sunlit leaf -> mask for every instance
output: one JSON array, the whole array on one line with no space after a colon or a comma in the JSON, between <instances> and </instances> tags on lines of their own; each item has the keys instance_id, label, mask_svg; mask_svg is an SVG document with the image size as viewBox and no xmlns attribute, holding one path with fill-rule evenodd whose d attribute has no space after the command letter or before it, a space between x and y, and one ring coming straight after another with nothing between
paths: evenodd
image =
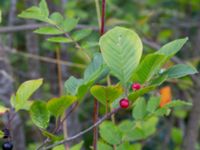
<instances>
[{"instance_id":1,"label":"sunlit leaf","mask_svg":"<svg viewBox=\"0 0 200 150\"><path fill-rule=\"evenodd\" d=\"M21 84L16 93L16 96L13 95L11 98L11 102L12 106L16 109L17 112L20 109L26 109L26 108L28 109L32 103L31 101L27 102L33 93L42 85L43 81L43 79L37 79L35 80L30 80L25 82Z\"/></svg>"},{"instance_id":2,"label":"sunlit leaf","mask_svg":"<svg viewBox=\"0 0 200 150\"><path fill-rule=\"evenodd\" d=\"M106 33L101 37L99 42L101 51L105 62L108 66L113 74L125 85L130 79L134 71L139 63L142 53L142 43L138 35L132 30L127 29L122 27L115 27Z\"/></svg>"}]
</instances>

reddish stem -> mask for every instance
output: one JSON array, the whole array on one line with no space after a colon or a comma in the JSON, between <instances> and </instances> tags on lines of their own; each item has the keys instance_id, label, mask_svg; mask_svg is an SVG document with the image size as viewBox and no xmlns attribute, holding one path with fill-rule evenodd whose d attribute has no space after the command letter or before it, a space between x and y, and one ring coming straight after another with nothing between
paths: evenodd
<instances>
[{"instance_id":1,"label":"reddish stem","mask_svg":"<svg viewBox=\"0 0 200 150\"><path fill-rule=\"evenodd\" d=\"M93 114L94 125L98 120L98 116L99 108L99 104L97 100L95 98L94 100L94 116ZM98 136L98 127L95 127L93 130L93 149L96 150L97 150L97 146Z\"/></svg>"},{"instance_id":2,"label":"reddish stem","mask_svg":"<svg viewBox=\"0 0 200 150\"><path fill-rule=\"evenodd\" d=\"M100 35L103 35L105 30L105 13L106 9L105 11L106 7L106 0L102 0L102 11L101 20L101 24Z\"/></svg>"},{"instance_id":3,"label":"reddish stem","mask_svg":"<svg viewBox=\"0 0 200 150\"><path fill-rule=\"evenodd\" d=\"M101 37L104 33L105 29L105 14L106 4L106 0L102 0L102 4L101 17L101 22L100 35ZM94 125L98 120L99 104L99 103L95 98L94 103L94 117L93 115ZM98 133L98 127L95 127L93 131L93 150L97 150Z\"/></svg>"}]
</instances>

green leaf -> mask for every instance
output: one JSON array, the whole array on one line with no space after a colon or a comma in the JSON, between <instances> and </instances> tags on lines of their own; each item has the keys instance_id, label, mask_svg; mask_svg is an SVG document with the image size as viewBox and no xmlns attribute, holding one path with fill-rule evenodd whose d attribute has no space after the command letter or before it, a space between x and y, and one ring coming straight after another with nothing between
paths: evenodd
<instances>
[{"instance_id":1,"label":"green leaf","mask_svg":"<svg viewBox=\"0 0 200 150\"><path fill-rule=\"evenodd\" d=\"M149 136L150 136L156 132L156 126L158 122L158 118L156 117L152 117L148 119L143 122L142 127L141 127L145 135L145 139L146 138Z\"/></svg>"},{"instance_id":2,"label":"green leaf","mask_svg":"<svg viewBox=\"0 0 200 150\"><path fill-rule=\"evenodd\" d=\"M55 142L55 141L59 141L63 139L63 137L62 136L58 136L51 133L45 130L42 130L42 134L50 139Z\"/></svg>"},{"instance_id":3,"label":"green leaf","mask_svg":"<svg viewBox=\"0 0 200 150\"><path fill-rule=\"evenodd\" d=\"M34 33L42 34L47 35L57 35L62 34L65 32L61 31L55 27L51 26L43 26L45 27L40 27L40 28L35 30Z\"/></svg>"},{"instance_id":4,"label":"green leaf","mask_svg":"<svg viewBox=\"0 0 200 150\"><path fill-rule=\"evenodd\" d=\"M153 113L158 107L160 103L160 97L151 97L148 102L147 105L147 111L151 113Z\"/></svg>"},{"instance_id":5,"label":"green leaf","mask_svg":"<svg viewBox=\"0 0 200 150\"><path fill-rule=\"evenodd\" d=\"M136 120L140 120L144 118L146 114L146 110L147 106L146 102L144 98L141 98L137 100L134 107L132 113L132 115Z\"/></svg>"},{"instance_id":6,"label":"green leaf","mask_svg":"<svg viewBox=\"0 0 200 150\"><path fill-rule=\"evenodd\" d=\"M150 83L151 86L158 86L162 84L163 82L167 80L168 76L167 74L162 74L157 77L151 80Z\"/></svg>"},{"instance_id":7,"label":"green leaf","mask_svg":"<svg viewBox=\"0 0 200 150\"><path fill-rule=\"evenodd\" d=\"M93 96L99 101L103 104L105 105L109 104L108 105L112 103L115 100L121 95L122 95L123 91L123 88L118 84L119 85L111 86L106 86L96 85L92 87L90 91Z\"/></svg>"},{"instance_id":8,"label":"green leaf","mask_svg":"<svg viewBox=\"0 0 200 150\"><path fill-rule=\"evenodd\" d=\"M66 95L68 96L64 96L57 98L52 98L52 99L48 101L47 106L47 108L51 113L53 115L56 117L58 117L62 115L69 107L71 105L77 100L77 97L73 96Z\"/></svg>"},{"instance_id":9,"label":"green leaf","mask_svg":"<svg viewBox=\"0 0 200 150\"><path fill-rule=\"evenodd\" d=\"M174 78L178 78L183 77L190 74L194 74L198 72L194 67L187 65L183 64L180 64L176 65L170 68L164 72L165 75L166 73L169 79Z\"/></svg>"},{"instance_id":10,"label":"green leaf","mask_svg":"<svg viewBox=\"0 0 200 150\"><path fill-rule=\"evenodd\" d=\"M157 73L159 69L163 64L166 60L167 57L165 55L155 54L151 54L147 55L143 60L142 63L138 66L133 75L132 80L133 81L135 82L136 81L142 84L144 84L147 80L147 82Z\"/></svg>"},{"instance_id":11,"label":"green leaf","mask_svg":"<svg viewBox=\"0 0 200 150\"><path fill-rule=\"evenodd\" d=\"M100 141L98 141L97 145L97 149L100 150L113 150L113 148L109 145Z\"/></svg>"},{"instance_id":12,"label":"green leaf","mask_svg":"<svg viewBox=\"0 0 200 150\"><path fill-rule=\"evenodd\" d=\"M65 150L65 146L64 145L61 145L54 147L53 150Z\"/></svg>"},{"instance_id":13,"label":"green leaf","mask_svg":"<svg viewBox=\"0 0 200 150\"><path fill-rule=\"evenodd\" d=\"M157 87L153 85L151 86L146 87L139 89L141 90L135 91L133 92L128 95L128 99L132 101L134 101L141 96L142 96L147 93L155 89Z\"/></svg>"},{"instance_id":14,"label":"green leaf","mask_svg":"<svg viewBox=\"0 0 200 150\"><path fill-rule=\"evenodd\" d=\"M78 23L79 20L74 18L68 18L64 20L59 26L64 32L69 32L75 28Z\"/></svg>"},{"instance_id":15,"label":"green leaf","mask_svg":"<svg viewBox=\"0 0 200 150\"><path fill-rule=\"evenodd\" d=\"M49 14L49 10L47 5L46 0L41 0L39 4L39 7L43 15L47 17L48 19Z\"/></svg>"},{"instance_id":16,"label":"green leaf","mask_svg":"<svg viewBox=\"0 0 200 150\"><path fill-rule=\"evenodd\" d=\"M83 141L81 141L81 142L77 144L70 148L70 150L81 150L81 148L83 145Z\"/></svg>"},{"instance_id":17,"label":"green leaf","mask_svg":"<svg viewBox=\"0 0 200 150\"><path fill-rule=\"evenodd\" d=\"M145 135L142 129L140 128L142 127L135 127L134 129L128 132L124 138L125 141L134 141L144 139Z\"/></svg>"},{"instance_id":18,"label":"green leaf","mask_svg":"<svg viewBox=\"0 0 200 150\"><path fill-rule=\"evenodd\" d=\"M162 116L166 115L166 117L169 113L170 111L171 110L165 107L162 107L158 109L153 113L157 116Z\"/></svg>"},{"instance_id":19,"label":"green leaf","mask_svg":"<svg viewBox=\"0 0 200 150\"><path fill-rule=\"evenodd\" d=\"M100 134L102 138L103 139L110 144L114 144L112 145L118 144L120 143L122 139L121 134L119 130L112 122L108 121L104 121L100 126Z\"/></svg>"},{"instance_id":20,"label":"green leaf","mask_svg":"<svg viewBox=\"0 0 200 150\"><path fill-rule=\"evenodd\" d=\"M0 138L3 138L4 136L4 132L0 130Z\"/></svg>"},{"instance_id":21,"label":"green leaf","mask_svg":"<svg viewBox=\"0 0 200 150\"><path fill-rule=\"evenodd\" d=\"M132 145L128 142L124 142L126 143L123 143L117 146L116 149L117 150L138 150L134 148L133 145Z\"/></svg>"},{"instance_id":22,"label":"green leaf","mask_svg":"<svg viewBox=\"0 0 200 150\"><path fill-rule=\"evenodd\" d=\"M101 37L99 42L101 51L102 51L103 58L113 74L125 85L130 79L134 71L139 63L142 53L142 43L138 35L133 31L125 28L119 27L115 27L106 33Z\"/></svg>"},{"instance_id":23,"label":"green leaf","mask_svg":"<svg viewBox=\"0 0 200 150\"><path fill-rule=\"evenodd\" d=\"M42 85L43 81L43 79L38 79L34 80L30 80L25 82L21 84L16 93L16 96L13 95L11 98L11 102L12 106L16 109L17 112L20 109L25 109L29 107L32 102L27 102L28 100L35 91Z\"/></svg>"},{"instance_id":24,"label":"green leaf","mask_svg":"<svg viewBox=\"0 0 200 150\"><path fill-rule=\"evenodd\" d=\"M46 106L46 103L41 101L36 101L31 105L30 112L31 120L32 120L34 124L40 128L44 129L48 127L49 122L50 118L50 114Z\"/></svg>"},{"instance_id":25,"label":"green leaf","mask_svg":"<svg viewBox=\"0 0 200 150\"><path fill-rule=\"evenodd\" d=\"M192 103L183 101L181 100L175 100L171 101L171 102L166 104L165 107L169 108L174 107L188 106L192 106Z\"/></svg>"},{"instance_id":26,"label":"green leaf","mask_svg":"<svg viewBox=\"0 0 200 150\"><path fill-rule=\"evenodd\" d=\"M49 18L55 23L53 24L57 24L58 25L62 23L64 19L62 15L58 12L55 12L51 14Z\"/></svg>"},{"instance_id":27,"label":"green leaf","mask_svg":"<svg viewBox=\"0 0 200 150\"><path fill-rule=\"evenodd\" d=\"M64 83L66 93L74 96L77 95L79 87L83 84L83 79L78 79L72 76L67 80L66 79L65 85Z\"/></svg>"},{"instance_id":28,"label":"green leaf","mask_svg":"<svg viewBox=\"0 0 200 150\"><path fill-rule=\"evenodd\" d=\"M181 144L184 136L183 135L183 131L179 128L174 127L173 126L171 135L173 142L175 142L177 144Z\"/></svg>"},{"instance_id":29,"label":"green leaf","mask_svg":"<svg viewBox=\"0 0 200 150\"><path fill-rule=\"evenodd\" d=\"M2 115L6 113L8 110L9 112L9 108L8 108L4 106L0 105L0 115Z\"/></svg>"},{"instance_id":30,"label":"green leaf","mask_svg":"<svg viewBox=\"0 0 200 150\"><path fill-rule=\"evenodd\" d=\"M50 37L52 38L48 38L47 41L57 43L69 43L74 42L70 39L65 37Z\"/></svg>"},{"instance_id":31,"label":"green leaf","mask_svg":"<svg viewBox=\"0 0 200 150\"><path fill-rule=\"evenodd\" d=\"M31 7L27 9L18 15L18 17L23 18L29 19L33 19L46 22L50 22L49 21L48 17L44 14L43 15L43 11L38 7L35 6Z\"/></svg>"},{"instance_id":32,"label":"green leaf","mask_svg":"<svg viewBox=\"0 0 200 150\"><path fill-rule=\"evenodd\" d=\"M84 29L80 30L73 32L72 37L75 41L79 41L83 39L91 34L92 30L88 29Z\"/></svg>"},{"instance_id":33,"label":"green leaf","mask_svg":"<svg viewBox=\"0 0 200 150\"><path fill-rule=\"evenodd\" d=\"M160 50L155 53L160 54L166 55L169 59L170 58L173 56L181 49L188 39L187 36L186 38L178 39L173 41L169 43L168 43L162 47L161 46Z\"/></svg>"},{"instance_id":34,"label":"green leaf","mask_svg":"<svg viewBox=\"0 0 200 150\"><path fill-rule=\"evenodd\" d=\"M84 83L93 82L101 75L104 70L105 66L104 68L104 64L102 56L100 53L96 53L94 56L94 57L92 61L87 67L84 72Z\"/></svg>"},{"instance_id":35,"label":"green leaf","mask_svg":"<svg viewBox=\"0 0 200 150\"><path fill-rule=\"evenodd\" d=\"M134 127L134 122L129 120L124 120L126 121L122 121L118 126L119 130L123 133L129 133Z\"/></svg>"}]
</instances>

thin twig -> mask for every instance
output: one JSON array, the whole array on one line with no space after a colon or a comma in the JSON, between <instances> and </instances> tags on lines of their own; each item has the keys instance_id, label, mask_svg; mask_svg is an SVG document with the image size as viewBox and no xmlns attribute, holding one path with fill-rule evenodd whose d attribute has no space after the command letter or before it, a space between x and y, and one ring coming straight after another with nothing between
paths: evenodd
<instances>
[{"instance_id":1,"label":"thin twig","mask_svg":"<svg viewBox=\"0 0 200 150\"><path fill-rule=\"evenodd\" d=\"M0 33L7 33L5 34L13 32L25 31L34 30L40 27L46 26L49 24L45 23L34 23L36 24L32 24L18 25L14 25L16 26L12 25L12 26L0 27ZM89 29L98 31L98 27L94 26L92 26L88 25L80 24L76 26L76 29Z\"/></svg>"},{"instance_id":2,"label":"thin twig","mask_svg":"<svg viewBox=\"0 0 200 150\"><path fill-rule=\"evenodd\" d=\"M13 54L18 54L28 58L35 59L46 62L51 63L55 63L56 65L58 61L57 60L53 58L45 57L37 55L27 53L21 52L20 52L14 49L10 50L7 48L7 52ZM70 67L85 68L85 65L74 63L66 61L61 60L58 62L62 65L68 66Z\"/></svg>"},{"instance_id":3,"label":"thin twig","mask_svg":"<svg viewBox=\"0 0 200 150\"><path fill-rule=\"evenodd\" d=\"M98 126L104 121L109 118L114 114L118 112L121 108L117 108L115 109L109 113L105 115L99 120L94 124L88 128L71 137L68 138L53 144L46 147L45 148L41 147L41 148L37 150L39 150L43 148L43 150L47 150L57 146L60 145L64 144L65 143L69 142L83 135L88 132L94 128Z\"/></svg>"}]
</instances>

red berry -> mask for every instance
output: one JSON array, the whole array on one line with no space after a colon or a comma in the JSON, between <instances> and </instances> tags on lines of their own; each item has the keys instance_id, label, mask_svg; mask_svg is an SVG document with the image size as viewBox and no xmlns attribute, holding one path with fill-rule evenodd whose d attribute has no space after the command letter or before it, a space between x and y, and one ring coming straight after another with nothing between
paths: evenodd
<instances>
[{"instance_id":1,"label":"red berry","mask_svg":"<svg viewBox=\"0 0 200 150\"><path fill-rule=\"evenodd\" d=\"M129 106L129 100L124 98L125 99L121 99L119 103L121 108L128 108Z\"/></svg>"},{"instance_id":2,"label":"red berry","mask_svg":"<svg viewBox=\"0 0 200 150\"><path fill-rule=\"evenodd\" d=\"M141 87L142 86L138 83L134 83L133 85L132 83L132 89L135 90L139 90Z\"/></svg>"}]
</instances>

